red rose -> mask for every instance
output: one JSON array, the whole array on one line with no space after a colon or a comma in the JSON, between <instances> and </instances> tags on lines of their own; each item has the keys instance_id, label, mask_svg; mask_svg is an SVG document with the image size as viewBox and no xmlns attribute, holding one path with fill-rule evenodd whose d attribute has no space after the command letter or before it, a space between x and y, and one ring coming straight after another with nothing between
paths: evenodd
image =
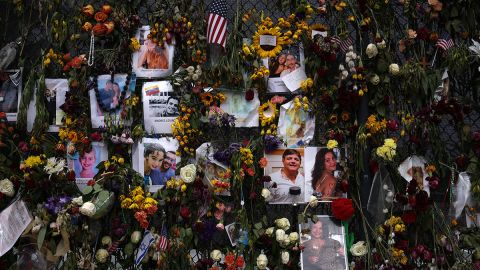
<instances>
[{"instance_id":1,"label":"red rose","mask_svg":"<svg viewBox=\"0 0 480 270\"><path fill-rule=\"evenodd\" d=\"M182 206L180 210L180 216L184 219L188 219L190 215L190 211L188 207L184 206Z\"/></svg>"},{"instance_id":2,"label":"red rose","mask_svg":"<svg viewBox=\"0 0 480 270\"><path fill-rule=\"evenodd\" d=\"M103 13L107 14L108 16L112 11L112 7L110 5L106 4L104 4L101 9Z\"/></svg>"},{"instance_id":3,"label":"red rose","mask_svg":"<svg viewBox=\"0 0 480 270\"><path fill-rule=\"evenodd\" d=\"M399 126L398 122L394 119L389 119L391 120L388 120L387 124L387 128L391 131L397 131L399 127Z\"/></svg>"},{"instance_id":4,"label":"red rose","mask_svg":"<svg viewBox=\"0 0 480 270\"><path fill-rule=\"evenodd\" d=\"M332 207L332 213L334 217L342 221L347 220L352 217L355 211L354 207L353 209L353 204L351 199L343 198L339 198L334 200L333 200L331 205Z\"/></svg>"},{"instance_id":5,"label":"red rose","mask_svg":"<svg viewBox=\"0 0 480 270\"><path fill-rule=\"evenodd\" d=\"M94 13L94 9L92 5L88 4L90 5L88 5L84 7L82 7L82 14L83 14L88 17L92 17Z\"/></svg>"},{"instance_id":6,"label":"red rose","mask_svg":"<svg viewBox=\"0 0 480 270\"><path fill-rule=\"evenodd\" d=\"M92 136L90 136L92 141L101 141L102 139L102 134L99 132L95 132L90 135Z\"/></svg>"},{"instance_id":7,"label":"red rose","mask_svg":"<svg viewBox=\"0 0 480 270\"><path fill-rule=\"evenodd\" d=\"M115 23L111 21L109 22L108 22L104 24L107 29L106 35L107 34L109 34L113 32L115 24L113 24Z\"/></svg>"},{"instance_id":8,"label":"red rose","mask_svg":"<svg viewBox=\"0 0 480 270\"><path fill-rule=\"evenodd\" d=\"M93 31L94 35L99 36L104 36L108 31L107 25L100 23L98 24L97 24L93 27Z\"/></svg>"},{"instance_id":9,"label":"red rose","mask_svg":"<svg viewBox=\"0 0 480 270\"><path fill-rule=\"evenodd\" d=\"M254 94L254 91L251 89L250 89L246 91L245 95L245 99L248 101L249 101L253 100L255 92Z\"/></svg>"},{"instance_id":10,"label":"red rose","mask_svg":"<svg viewBox=\"0 0 480 270\"><path fill-rule=\"evenodd\" d=\"M99 23L105 22L108 17L108 15L103 12L97 12L94 17L95 20Z\"/></svg>"},{"instance_id":11,"label":"red rose","mask_svg":"<svg viewBox=\"0 0 480 270\"><path fill-rule=\"evenodd\" d=\"M95 182L94 180L90 180L87 182L87 186L92 186L96 183Z\"/></svg>"}]
</instances>

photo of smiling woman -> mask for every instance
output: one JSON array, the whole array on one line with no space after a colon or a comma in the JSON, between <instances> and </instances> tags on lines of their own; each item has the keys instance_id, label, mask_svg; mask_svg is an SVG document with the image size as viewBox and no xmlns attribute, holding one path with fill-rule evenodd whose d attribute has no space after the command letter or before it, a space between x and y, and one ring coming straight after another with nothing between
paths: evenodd
<instances>
[{"instance_id":1,"label":"photo of smiling woman","mask_svg":"<svg viewBox=\"0 0 480 270\"><path fill-rule=\"evenodd\" d=\"M265 183L265 187L268 188L271 193L272 197L269 201L271 203L285 203L285 204L303 201L304 197L304 176L300 169L302 162L302 157L300 152L295 149L285 149L282 155L281 161L282 167L277 171L270 174L271 180L270 182ZM302 193L295 196L290 194L290 187L299 187Z\"/></svg>"},{"instance_id":2,"label":"photo of smiling woman","mask_svg":"<svg viewBox=\"0 0 480 270\"><path fill-rule=\"evenodd\" d=\"M335 171L337 170L337 161L341 152L323 147L307 147L305 150L305 159L307 160L305 167L306 177L305 175L306 195L307 200L312 194L325 200L330 200L336 197L342 196L342 192L337 189L337 182L338 180L335 175Z\"/></svg>"}]
</instances>

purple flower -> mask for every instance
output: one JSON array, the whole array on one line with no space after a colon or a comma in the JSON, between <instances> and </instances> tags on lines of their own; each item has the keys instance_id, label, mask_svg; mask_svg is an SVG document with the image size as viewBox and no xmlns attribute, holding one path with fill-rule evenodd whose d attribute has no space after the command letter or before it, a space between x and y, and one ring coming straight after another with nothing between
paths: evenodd
<instances>
[{"instance_id":1,"label":"purple flower","mask_svg":"<svg viewBox=\"0 0 480 270\"><path fill-rule=\"evenodd\" d=\"M265 150L266 152L270 152L277 149L281 144L282 143L280 139L275 136L270 135L266 135L264 138Z\"/></svg>"}]
</instances>

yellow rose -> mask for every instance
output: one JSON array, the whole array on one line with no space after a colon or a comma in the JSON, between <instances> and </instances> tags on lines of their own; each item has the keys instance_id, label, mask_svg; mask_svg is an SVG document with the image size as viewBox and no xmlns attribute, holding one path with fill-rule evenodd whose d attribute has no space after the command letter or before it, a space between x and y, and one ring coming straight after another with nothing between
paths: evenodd
<instances>
[{"instance_id":1,"label":"yellow rose","mask_svg":"<svg viewBox=\"0 0 480 270\"><path fill-rule=\"evenodd\" d=\"M333 149L337 147L338 147L338 142L335 140L329 140L327 143L327 148L329 149Z\"/></svg>"}]
</instances>

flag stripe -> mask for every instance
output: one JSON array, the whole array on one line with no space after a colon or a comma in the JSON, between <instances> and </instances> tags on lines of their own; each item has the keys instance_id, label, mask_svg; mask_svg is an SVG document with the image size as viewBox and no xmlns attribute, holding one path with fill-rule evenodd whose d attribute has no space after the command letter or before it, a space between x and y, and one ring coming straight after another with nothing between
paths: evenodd
<instances>
[{"instance_id":1,"label":"flag stripe","mask_svg":"<svg viewBox=\"0 0 480 270\"><path fill-rule=\"evenodd\" d=\"M207 33L207 43L214 43L219 44L224 47L226 43L227 29L227 23L228 25L227 16L227 5L225 0L213 0L208 8Z\"/></svg>"},{"instance_id":2,"label":"flag stripe","mask_svg":"<svg viewBox=\"0 0 480 270\"><path fill-rule=\"evenodd\" d=\"M226 30L225 26L226 24L226 20L222 18L221 18L220 22L221 24L219 28L218 26L217 33L216 31L214 42L217 43L221 43L221 40L223 40L223 36L225 35Z\"/></svg>"}]
</instances>

